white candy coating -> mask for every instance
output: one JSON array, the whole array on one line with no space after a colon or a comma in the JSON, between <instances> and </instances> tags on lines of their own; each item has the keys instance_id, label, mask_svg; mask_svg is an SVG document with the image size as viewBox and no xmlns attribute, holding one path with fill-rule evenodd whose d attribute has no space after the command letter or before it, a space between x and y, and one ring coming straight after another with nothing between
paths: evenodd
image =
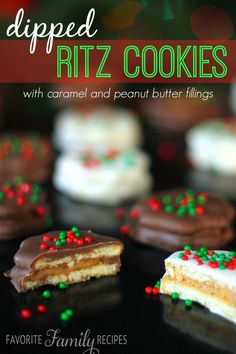
<instances>
[{"instance_id":1,"label":"white candy coating","mask_svg":"<svg viewBox=\"0 0 236 354\"><path fill-rule=\"evenodd\" d=\"M162 293L171 295L172 293L177 292L180 298L185 300L190 299L199 303L208 308L212 312L224 317L236 323L236 308L231 303L230 299L223 300L211 291L204 290L204 285L210 283L214 283L231 291L233 291L236 297L236 270L212 268L208 265L208 261L205 261L202 265L198 265L196 260L192 259L192 254L187 261L185 261L178 257L181 252L175 252L165 260L165 264L166 272L161 280L161 286L160 291ZM193 287L184 281L186 278L194 281L198 284L202 284L202 288ZM214 251L220 254L223 253L227 256L229 256L229 252L225 251Z\"/></svg>"},{"instance_id":2,"label":"white candy coating","mask_svg":"<svg viewBox=\"0 0 236 354\"><path fill-rule=\"evenodd\" d=\"M187 154L194 166L199 169L206 171L213 171L220 174L231 175L236 175L236 120L229 123L221 120L214 120L205 122L198 125L193 128L187 133L186 140L188 148Z\"/></svg>"},{"instance_id":3,"label":"white candy coating","mask_svg":"<svg viewBox=\"0 0 236 354\"><path fill-rule=\"evenodd\" d=\"M144 153L138 150L133 150L119 153L114 159L109 160L104 159L105 152L96 153L92 156L99 156L99 161L104 161L92 167L86 166L83 153L77 154L62 154L56 162L54 178L54 184L57 189L73 198L90 202L102 204L115 205L124 200L140 196L147 192L151 188L152 180L148 170L150 164L149 157Z\"/></svg>"},{"instance_id":4,"label":"white candy coating","mask_svg":"<svg viewBox=\"0 0 236 354\"><path fill-rule=\"evenodd\" d=\"M106 148L113 148L123 150L135 148L141 144L141 129L138 121L134 115L128 110L121 108L112 108L108 106L98 106L88 111L71 108L61 112L56 119L53 137L53 141L56 148L63 151L78 151L85 150L89 148L95 149Z\"/></svg>"}]
</instances>

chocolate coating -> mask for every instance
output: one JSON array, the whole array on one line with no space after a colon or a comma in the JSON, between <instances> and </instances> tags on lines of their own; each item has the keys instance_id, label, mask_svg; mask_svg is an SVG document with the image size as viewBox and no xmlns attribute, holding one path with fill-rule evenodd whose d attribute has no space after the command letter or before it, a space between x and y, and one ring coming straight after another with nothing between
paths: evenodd
<instances>
[{"instance_id":1,"label":"chocolate coating","mask_svg":"<svg viewBox=\"0 0 236 354\"><path fill-rule=\"evenodd\" d=\"M82 238L87 236L91 236L91 243L85 244L81 247L74 243L68 244L67 242L59 247L56 252L49 251L49 248L45 249L41 249L40 246L43 242L43 238L44 234L27 238L21 244L19 249L14 257L15 266L10 270L3 274L12 279L11 281L15 287L18 292L24 292L25 290L23 284L23 280L34 273L34 265L36 261L42 257L48 261L61 258L66 256L70 256L76 254L81 254L89 252L94 249L100 247L104 245L113 244L117 244L121 246L123 252L123 246L122 242L114 238L109 237L96 234L89 230L89 231L80 230L80 237ZM61 231L54 231L49 233L51 238L58 236ZM49 247L54 245L53 241L49 241L48 245Z\"/></svg>"},{"instance_id":2,"label":"chocolate coating","mask_svg":"<svg viewBox=\"0 0 236 354\"><path fill-rule=\"evenodd\" d=\"M182 205L187 200L191 200L191 197L185 196L185 189L178 189L155 194L132 207L138 214L138 218L130 221L130 237L136 241L144 244L170 251L181 249L184 245L189 244L196 247L204 245L210 248L218 248L223 247L233 239L234 235L232 230L230 224L234 216L234 209L230 204L214 196L208 196L203 205L197 203L198 194L191 195L194 200L193 209L186 206L184 214L179 216L177 212ZM168 213L165 209L168 204L163 202L165 196L169 198L172 211ZM157 200L159 210L150 208L150 200ZM201 215L190 215L189 210L196 210L200 207ZM177 202L176 198L182 195L185 199L181 202Z\"/></svg>"}]
</instances>

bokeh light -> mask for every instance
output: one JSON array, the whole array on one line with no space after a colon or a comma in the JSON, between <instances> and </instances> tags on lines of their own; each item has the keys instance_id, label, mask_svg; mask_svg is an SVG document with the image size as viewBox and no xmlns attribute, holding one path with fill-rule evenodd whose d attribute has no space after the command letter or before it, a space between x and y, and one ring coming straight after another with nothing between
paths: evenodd
<instances>
[{"instance_id":1,"label":"bokeh light","mask_svg":"<svg viewBox=\"0 0 236 354\"><path fill-rule=\"evenodd\" d=\"M233 32L233 23L230 15L223 10L219 7L210 5L206 5L199 8L194 11L191 16L191 24L192 30L196 36L200 39L228 39L232 36Z\"/></svg>"},{"instance_id":2,"label":"bokeh light","mask_svg":"<svg viewBox=\"0 0 236 354\"><path fill-rule=\"evenodd\" d=\"M133 1L125 1L110 12L103 18L103 25L108 29L118 30L122 29L127 28L133 25L136 18L138 14L139 14L143 7L139 2Z\"/></svg>"}]
</instances>

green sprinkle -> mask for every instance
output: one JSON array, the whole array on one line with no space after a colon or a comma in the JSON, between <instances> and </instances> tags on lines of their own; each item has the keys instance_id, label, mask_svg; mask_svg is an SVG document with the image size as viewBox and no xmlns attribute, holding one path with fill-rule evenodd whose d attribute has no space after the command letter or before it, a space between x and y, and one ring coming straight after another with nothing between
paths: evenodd
<instances>
[{"instance_id":1,"label":"green sprinkle","mask_svg":"<svg viewBox=\"0 0 236 354\"><path fill-rule=\"evenodd\" d=\"M65 238L66 236L66 232L65 231L61 231L59 234L59 238Z\"/></svg>"},{"instance_id":2,"label":"green sprinkle","mask_svg":"<svg viewBox=\"0 0 236 354\"><path fill-rule=\"evenodd\" d=\"M235 257L236 256L236 252L234 251L230 251L229 254L230 257Z\"/></svg>"},{"instance_id":3,"label":"green sprinkle","mask_svg":"<svg viewBox=\"0 0 236 354\"><path fill-rule=\"evenodd\" d=\"M47 227L51 227L53 224L53 219L52 218L48 218L45 222L45 224Z\"/></svg>"},{"instance_id":4,"label":"green sprinkle","mask_svg":"<svg viewBox=\"0 0 236 354\"><path fill-rule=\"evenodd\" d=\"M182 208L182 207L178 209L176 213L178 216L183 216L185 213L185 208Z\"/></svg>"},{"instance_id":5,"label":"green sprinkle","mask_svg":"<svg viewBox=\"0 0 236 354\"><path fill-rule=\"evenodd\" d=\"M175 208L171 205L167 205L166 207L165 205L165 211L168 213L172 213L174 209Z\"/></svg>"},{"instance_id":6,"label":"green sprinkle","mask_svg":"<svg viewBox=\"0 0 236 354\"><path fill-rule=\"evenodd\" d=\"M22 184L24 180L23 177L19 176L18 175L15 179L15 182L18 184Z\"/></svg>"},{"instance_id":7,"label":"green sprinkle","mask_svg":"<svg viewBox=\"0 0 236 354\"><path fill-rule=\"evenodd\" d=\"M201 247L200 250L200 252L207 254L208 252L208 251L207 247Z\"/></svg>"},{"instance_id":8,"label":"green sprinkle","mask_svg":"<svg viewBox=\"0 0 236 354\"><path fill-rule=\"evenodd\" d=\"M48 299L49 298L51 297L51 291L49 290L44 290L42 294L43 297Z\"/></svg>"},{"instance_id":9,"label":"green sprinkle","mask_svg":"<svg viewBox=\"0 0 236 354\"><path fill-rule=\"evenodd\" d=\"M182 251L180 254L179 252L178 258L182 258L184 255L184 253Z\"/></svg>"},{"instance_id":10,"label":"green sprinkle","mask_svg":"<svg viewBox=\"0 0 236 354\"><path fill-rule=\"evenodd\" d=\"M186 190L185 193L187 195L193 195L194 194L194 190L190 188Z\"/></svg>"},{"instance_id":11,"label":"green sprinkle","mask_svg":"<svg viewBox=\"0 0 236 354\"><path fill-rule=\"evenodd\" d=\"M70 317L66 314L68 313L62 312L60 315L60 319L63 321L67 321L69 318Z\"/></svg>"},{"instance_id":12,"label":"green sprinkle","mask_svg":"<svg viewBox=\"0 0 236 354\"><path fill-rule=\"evenodd\" d=\"M76 238L80 237L80 233L78 232L76 232L75 235L75 237L78 237Z\"/></svg>"},{"instance_id":13,"label":"green sprinkle","mask_svg":"<svg viewBox=\"0 0 236 354\"><path fill-rule=\"evenodd\" d=\"M174 292L174 294L173 292L171 296L172 300L178 300L179 298L179 294L176 292Z\"/></svg>"},{"instance_id":14,"label":"green sprinkle","mask_svg":"<svg viewBox=\"0 0 236 354\"><path fill-rule=\"evenodd\" d=\"M161 284L161 282L162 281L158 280L155 285L154 287L159 289Z\"/></svg>"},{"instance_id":15,"label":"green sprinkle","mask_svg":"<svg viewBox=\"0 0 236 354\"><path fill-rule=\"evenodd\" d=\"M38 202L40 198L39 199L39 195L35 194L34 194L31 196L31 200L33 203L37 203Z\"/></svg>"},{"instance_id":16,"label":"green sprinkle","mask_svg":"<svg viewBox=\"0 0 236 354\"><path fill-rule=\"evenodd\" d=\"M73 315L73 311L70 309L66 309L65 312L69 318L70 317Z\"/></svg>"},{"instance_id":17,"label":"green sprinkle","mask_svg":"<svg viewBox=\"0 0 236 354\"><path fill-rule=\"evenodd\" d=\"M227 268L226 267L224 264L220 264L219 267L219 269L223 270Z\"/></svg>"},{"instance_id":18,"label":"green sprinkle","mask_svg":"<svg viewBox=\"0 0 236 354\"><path fill-rule=\"evenodd\" d=\"M164 196L163 198L163 202L164 204L168 204L171 203L171 197L167 195L168 196Z\"/></svg>"},{"instance_id":19,"label":"green sprinkle","mask_svg":"<svg viewBox=\"0 0 236 354\"><path fill-rule=\"evenodd\" d=\"M69 286L63 282L60 282L58 285L59 289L65 289Z\"/></svg>"},{"instance_id":20,"label":"green sprinkle","mask_svg":"<svg viewBox=\"0 0 236 354\"><path fill-rule=\"evenodd\" d=\"M61 244L65 244L66 243L66 239L64 238L62 239L60 239Z\"/></svg>"},{"instance_id":21,"label":"green sprinkle","mask_svg":"<svg viewBox=\"0 0 236 354\"><path fill-rule=\"evenodd\" d=\"M192 209L189 209L189 215L191 216L195 216L196 214L196 210L194 208L190 208Z\"/></svg>"},{"instance_id":22,"label":"green sprinkle","mask_svg":"<svg viewBox=\"0 0 236 354\"><path fill-rule=\"evenodd\" d=\"M185 252L187 250L191 250L191 246L189 245L185 245L184 248Z\"/></svg>"},{"instance_id":23,"label":"green sprinkle","mask_svg":"<svg viewBox=\"0 0 236 354\"><path fill-rule=\"evenodd\" d=\"M199 196L198 195L197 200L198 204L204 205L206 203L205 199Z\"/></svg>"},{"instance_id":24,"label":"green sprinkle","mask_svg":"<svg viewBox=\"0 0 236 354\"><path fill-rule=\"evenodd\" d=\"M74 228L73 226L71 230L75 233L79 231L79 229L78 228L74 226Z\"/></svg>"},{"instance_id":25,"label":"green sprinkle","mask_svg":"<svg viewBox=\"0 0 236 354\"><path fill-rule=\"evenodd\" d=\"M226 257L224 253L222 253L219 255L219 256L223 261Z\"/></svg>"},{"instance_id":26,"label":"green sprinkle","mask_svg":"<svg viewBox=\"0 0 236 354\"><path fill-rule=\"evenodd\" d=\"M58 239L55 243L56 246L59 247L62 245L61 241L59 240Z\"/></svg>"},{"instance_id":27,"label":"green sprinkle","mask_svg":"<svg viewBox=\"0 0 236 354\"><path fill-rule=\"evenodd\" d=\"M34 193L39 193L41 190L41 186L40 185L36 183L37 184L33 184L32 189Z\"/></svg>"},{"instance_id":28,"label":"green sprinkle","mask_svg":"<svg viewBox=\"0 0 236 354\"><path fill-rule=\"evenodd\" d=\"M192 307L192 300L186 299L185 302L185 306L188 307Z\"/></svg>"},{"instance_id":29,"label":"green sprinkle","mask_svg":"<svg viewBox=\"0 0 236 354\"><path fill-rule=\"evenodd\" d=\"M0 199L3 199L4 195L4 193L2 192L0 192Z\"/></svg>"},{"instance_id":30,"label":"green sprinkle","mask_svg":"<svg viewBox=\"0 0 236 354\"><path fill-rule=\"evenodd\" d=\"M208 261L210 259L205 255L200 258L204 261Z\"/></svg>"},{"instance_id":31,"label":"green sprinkle","mask_svg":"<svg viewBox=\"0 0 236 354\"><path fill-rule=\"evenodd\" d=\"M178 195L176 198L176 202L179 203L184 199L182 195Z\"/></svg>"}]
</instances>

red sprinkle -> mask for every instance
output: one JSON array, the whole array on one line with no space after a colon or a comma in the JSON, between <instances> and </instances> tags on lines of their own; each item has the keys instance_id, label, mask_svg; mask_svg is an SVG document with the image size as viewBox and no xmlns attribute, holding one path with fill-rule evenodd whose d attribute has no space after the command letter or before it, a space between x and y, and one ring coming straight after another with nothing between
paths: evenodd
<instances>
[{"instance_id":1,"label":"red sprinkle","mask_svg":"<svg viewBox=\"0 0 236 354\"><path fill-rule=\"evenodd\" d=\"M77 239L77 242L76 242L78 246L83 246L84 244L84 240L82 239Z\"/></svg>"},{"instance_id":2,"label":"red sprinkle","mask_svg":"<svg viewBox=\"0 0 236 354\"><path fill-rule=\"evenodd\" d=\"M129 227L127 225L123 225L122 227L121 225L120 231L122 235L127 235L129 232Z\"/></svg>"},{"instance_id":3,"label":"red sprinkle","mask_svg":"<svg viewBox=\"0 0 236 354\"><path fill-rule=\"evenodd\" d=\"M40 246L40 250L41 248L43 250L48 248L48 245L46 243L42 243Z\"/></svg>"},{"instance_id":4,"label":"red sprinkle","mask_svg":"<svg viewBox=\"0 0 236 354\"><path fill-rule=\"evenodd\" d=\"M37 306L37 311L40 313L45 313L46 311L46 306L43 304L41 304Z\"/></svg>"},{"instance_id":5,"label":"red sprinkle","mask_svg":"<svg viewBox=\"0 0 236 354\"><path fill-rule=\"evenodd\" d=\"M24 203L24 199L21 197L19 197L16 202L17 205L22 206Z\"/></svg>"},{"instance_id":6,"label":"red sprinkle","mask_svg":"<svg viewBox=\"0 0 236 354\"><path fill-rule=\"evenodd\" d=\"M217 262L209 261L208 264L211 268L218 268L219 266Z\"/></svg>"},{"instance_id":7,"label":"red sprinkle","mask_svg":"<svg viewBox=\"0 0 236 354\"><path fill-rule=\"evenodd\" d=\"M57 237L53 237L53 242L55 242L59 240L59 238Z\"/></svg>"},{"instance_id":8,"label":"red sprinkle","mask_svg":"<svg viewBox=\"0 0 236 354\"><path fill-rule=\"evenodd\" d=\"M155 295L158 295L159 293L159 289L155 287L152 289L152 293Z\"/></svg>"},{"instance_id":9,"label":"red sprinkle","mask_svg":"<svg viewBox=\"0 0 236 354\"><path fill-rule=\"evenodd\" d=\"M188 256L184 255L182 258L182 260L187 261L189 260Z\"/></svg>"},{"instance_id":10,"label":"red sprinkle","mask_svg":"<svg viewBox=\"0 0 236 354\"><path fill-rule=\"evenodd\" d=\"M67 244L72 244L73 243L73 239L71 238L67 238L67 241L66 239Z\"/></svg>"},{"instance_id":11,"label":"red sprinkle","mask_svg":"<svg viewBox=\"0 0 236 354\"><path fill-rule=\"evenodd\" d=\"M216 253L212 250L210 250L209 252L208 250L208 255L211 256L212 256Z\"/></svg>"},{"instance_id":12,"label":"red sprinkle","mask_svg":"<svg viewBox=\"0 0 236 354\"><path fill-rule=\"evenodd\" d=\"M45 208L41 207L39 207L35 209L35 214L38 216L44 216L46 212Z\"/></svg>"},{"instance_id":13,"label":"red sprinkle","mask_svg":"<svg viewBox=\"0 0 236 354\"><path fill-rule=\"evenodd\" d=\"M156 199L154 198L150 198L149 200L148 198L148 203L149 207L153 210L157 210L156 211L160 209L160 205Z\"/></svg>"},{"instance_id":14,"label":"red sprinkle","mask_svg":"<svg viewBox=\"0 0 236 354\"><path fill-rule=\"evenodd\" d=\"M152 287L146 287L145 290L146 295L147 294L151 294L153 290Z\"/></svg>"},{"instance_id":15,"label":"red sprinkle","mask_svg":"<svg viewBox=\"0 0 236 354\"><path fill-rule=\"evenodd\" d=\"M92 239L91 236L86 236L84 240L85 240L85 243L91 243Z\"/></svg>"},{"instance_id":16,"label":"red sprinkle","mask_svg":"<svg viewBox=\"0 0 236 354\"><path fill-rule=\"evenodd\" d=\"M198 260L200 258L196 253L193 257L193 259Z\"/></svg>"},{"instance_id":17,"label":"red sprinkle","mask_svg":"<svg viewBox=\"0 0 236 354\"><path fill-rule=\"evenodd\" d=\"M21 312L21 317L24 319L29 319L31 316L31 311L27 309L23 309Z\"/></svg>"},{"instance_id":18,"label":"red sprinkle","mask_svg":"<svg viewBox=\"0 0 236 354\"><path fill-rule=\"evenodd\" d=\"M51 246L49 249L49 251L53 252L57 251L57 248L55 246Z\"/></svg>"},{"instance_id":19,"label":"red sprinkle","mask_svg":"<svg viewBox=\"0 0 236 354\"><path fill-rule=\"evenodd\" d=\"M197 208L196 206L196 211L197 215L203 215L205 211L203 207L199 206Z\"/></svg>"},{"instance_id":20,"label":"red sprinkle","mask_svg":"<svg viewBox=\"0 0 236 354\"><path fill-rule=\"evenodd\" d=\"M122 208L117 208L115 211L115 217L118 219L123 219L125 216L125 210Z\"/></svg>"},{"instance_id":21,"label":"red sprinkle","mask_svg":"<svg viewBox=\"0 0 236 354\"><path fill-rule=\"evenodd\" d=\"M50 235L46 235L43 237L43 241L48 242L51 240L51 236Z\"/></svg>"},{"instance_id":22,"label":"red sprinkle","mask_svg":"<svg viewBox=\"0 0 236 354\"><path fill-rule=\"evenodd\" d=\"M227 268L231 270L235 270L236 268L236 264L232 262L228 263L228 264Z\"/></svg>"},{"instance_id":23,"label":"red sprinkle","mask_svg":"<svg viewBox=\"0 0 236 354\"><path fill-rule=\"evenodd\" d=\"M186 250L184 253L184 255L188 256L191 255L191 251L190 250Z\"/></svg>"},{"instance_id":24,"label":"red sprinkle","mask_svg":"<svg viewBox=\"0 0 236 354\"><path fill-rule=\"evenodd\" d=\"M200 258L199 260L198 258L197 263L199 266L204 264L203 263L203 262Z\"/></svg>"},{"instance_id":25,"label":"red sprinkle","mask_svg":"<svg viewBox=\"0 0 236 354\"><path fill-rule=\"evenodd\" d=\"M132 210L130 213L131 218L138 218L139 215L137 210Z\"/></svg>"}]
</instances>

